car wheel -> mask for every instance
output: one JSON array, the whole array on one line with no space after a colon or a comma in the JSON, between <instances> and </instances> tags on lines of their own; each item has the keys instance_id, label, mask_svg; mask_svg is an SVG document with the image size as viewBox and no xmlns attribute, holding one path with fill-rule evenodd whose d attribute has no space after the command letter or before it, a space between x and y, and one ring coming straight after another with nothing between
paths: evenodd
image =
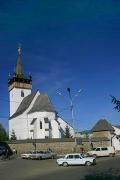
<instances>
[{"instance_id":1,"label":"car wheel","mask_svg":"<svg viewBox=\"0 0 120 180\"><path fill-rule=\"evenodd\" d=\"M51 156L51 159L54 159L54 156Z\"/></svg>"},{"instance_id":2,"label":"car wheel","mask_svg":"<svg viewBox=\"0 0 120 180\"><path fill-rule=\"evenodd\" d=\"M42 157L39 157L39 160L42 160Z\"/></svg>"},{"instance_id":3,"label":"car wheel","mask_svg":"<svg viewBox=\"0 0 120 180\"><path fill-rule=\"evenodd\" d=\"M90 166L92 163L89 161L88 160L85 164L86 166Z\"/></svg>"},{"instance_id":4,"label":"car wheel","mask_svg":"<svg viewBox=\"0 0 120 180\"><path fill-rule=\"evenodd\" d=\"M66 163L65 161L63 164L64 167L67 167L68 165L67 161Z\"/></svg>"},{"instance_id":5,"label":"car wheel","mask_svg":"<svg viewBox=\"0 0 120 180\"><path fill-rule=\"evenodd\" d=\"M93 162L93 165L96 165L96 160L94 158Z\"/></svg>"}]
</instances>

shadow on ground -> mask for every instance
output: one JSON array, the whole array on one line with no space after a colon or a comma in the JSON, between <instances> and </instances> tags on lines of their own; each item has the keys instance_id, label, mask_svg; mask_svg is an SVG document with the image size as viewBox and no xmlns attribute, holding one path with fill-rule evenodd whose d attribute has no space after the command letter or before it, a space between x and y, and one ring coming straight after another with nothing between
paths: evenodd
<instances>
[{"instance_id":1,"label":"shadow on ground","mask_svg":"<svg viewBox=\"0 0 120 180\"><path fill-rule=\"evenodd\" d=\"M85 176L82 180L120 180L120 176L110 175L89 175Z\"/></svg>"}]
</instances>

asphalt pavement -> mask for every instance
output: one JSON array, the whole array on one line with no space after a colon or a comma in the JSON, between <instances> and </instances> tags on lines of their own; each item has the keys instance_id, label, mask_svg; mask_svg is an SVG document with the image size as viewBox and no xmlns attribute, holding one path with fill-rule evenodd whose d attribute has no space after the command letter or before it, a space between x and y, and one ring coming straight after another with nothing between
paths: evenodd
<instances>
[{"instance_id":1,"label":"asphalt pavement","mask_svg":"<svg viewBox=\"0 0 120 180\"><path fill-rule=\"evenodd\" d=\"M84 166L71 166L67 167L57 166L55 158L53 161L52 159L46 160L24 160L19 158L10 160L2 161L0 161L0 180L83 180L92 179L92 180L96 179L98 180L107 179L111 180L111 178L113 179L120 180L120 156L115 156L117 157L109 157L97 158L97 165L88 167Z\"/></svg>"}]
</instances>

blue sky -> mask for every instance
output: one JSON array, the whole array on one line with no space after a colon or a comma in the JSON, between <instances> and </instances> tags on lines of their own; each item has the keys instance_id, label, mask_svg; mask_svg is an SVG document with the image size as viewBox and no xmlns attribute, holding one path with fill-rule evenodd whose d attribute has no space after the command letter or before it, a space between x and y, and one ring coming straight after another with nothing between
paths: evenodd
<instances>
[{"instance_id":1,"label":"blue sky","mask_svg":"<svg viewBox=\"0 0 120 180\"><path fill-rule=\"evenodd\" d=\"M112 124L120 124L120 113L114 111L110 96L111 94L120 99L120 18L120 0L73 0L63 0L59 1L55 0L4 0L0 0L0 91L0 120L7 129L8 127L9 105L9 99L7 86L8 74L13 73L17 58L17 47L20 42L22 45L22 61L26 75L27 75L30 71L33 77L33 90L39 89L42 92L47 92L60 115L68 122L72 123L71 114L69 107L70 104L67 90L67 86L71 88L72 98L76 94L79 89L84 89L74 101L75 117L75 126L80 130L90 129L99 119L104 117L109 120ZM63 97L58 95L57 91L62 92Z\"/></svg>"}]
</instances>

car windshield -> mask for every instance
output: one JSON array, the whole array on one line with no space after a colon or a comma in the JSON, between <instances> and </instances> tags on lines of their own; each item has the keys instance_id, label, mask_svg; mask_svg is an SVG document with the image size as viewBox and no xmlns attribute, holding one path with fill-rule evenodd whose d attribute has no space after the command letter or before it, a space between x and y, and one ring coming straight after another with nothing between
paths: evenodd
<instances>
[{"instance_id":1,"label":"car windshield","mask_svg":"<svg viewBox=\"0 0 120 180\"><path fill-rule=\"evenodd\" d=\"M92 148L93 151L97 149L96 148Z\"/></svg>"},{"instance_id":2,"label":"car windshield","mask_svg":"<svg viewBox=\"0 0 120 180\"><path fill-rule=\"evenodd\" d=\"M81 154L82 159L83 158L87 157L87 154Z\"/></svg>"}]
</instances>

